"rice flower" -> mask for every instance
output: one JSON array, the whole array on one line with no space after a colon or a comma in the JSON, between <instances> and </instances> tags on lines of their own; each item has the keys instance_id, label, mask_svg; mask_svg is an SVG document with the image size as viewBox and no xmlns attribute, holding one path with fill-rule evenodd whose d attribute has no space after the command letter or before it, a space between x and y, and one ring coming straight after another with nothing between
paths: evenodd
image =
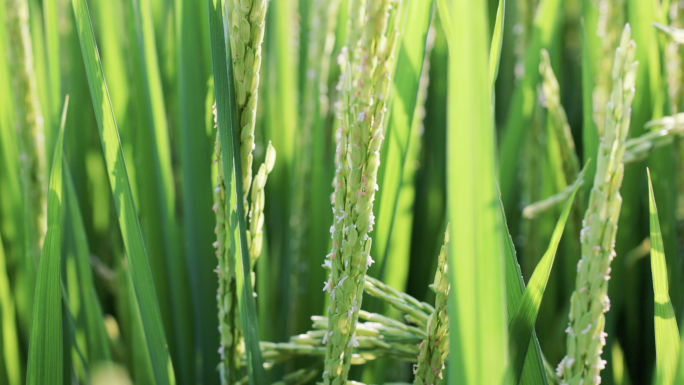
<instances>
[{"instance_id":1,"label":"rice flower","mask_svg":"<svg viewBox=\"0 0 684 385\"><path fill-rule=\"evenodd\" d=\"M352 54L349 59L344 61L342 114L340 127L336 134L337 145L336 158L337 168L334 183L335 187L333 207L334 221L332 230L331 275L330 304L328 311L330 336L327 340L324 379L325 384L341 385L346 383L351 361L353 343L364 286L366 271L372 261L370 254L372 240L368 237L374 223L373 203L377 189L377 174L380 163L380 150L383 138L383 123L393 67L395 45L398 33L397 24L398 14L391 11L398 4L389 0L371 0L367 1L350 1L350 18L348 36L360 36L356 45L353 38L348 41L347 52ZM361 21L357 28L353 27Z\"/></svg>"},{"instance_id":2,"label":"rice flower","mask_svg":"<svg viewBox=\"0 0 684 385\"><path fill-rule=\"evenodd\" d=\"M250 253L250 266L252 270L262 250L264 217L263 213L265 200L265 186L268 175L272 170L274 166L276 157L276 153L275 149L269 141L267 149L264 163L261 165L257 174L254 178L249 215L249 229L247 233L249 251ZM251 283L255 283L254 276Z\"/></svg>"},{"instance_id":3,"label":"rice flower","mask_svg":"<svg viewBox=\"0 0 684 385\"><path fill-rule=\"evenodd\" d=\"M254 142L254 133L258 95L259 73L261 62L261 49L264 33L264 23L267 4L266 0L234 0L234 7L232 15L232 29L230 38L238 111L238 120L241 127L240 136L240 153L242 162L243 194L246 206L248 195L252 180L252 169Z\"/></svg>"},{"instance_id":4,"label":"rice flower","mask_svg":"<svg viewBox=\"0 0 684 385\"><path fill-rule=\"evenodd\" d=\"M433 286L436 293L435 306L435 310L430 316L427 327L427 337L420 345L420 354L418 357L418 362L414 367L415 378L414 385L438 384L442 378L442 371L444 368L444 363L449 351L449 322L447 308L447 300L450 288L448 272L448 265L446 259L446 248L449 241L449 226L447 225L445 236L444 244L441 249L438 259L438 265Z\"/></svg>"},{"instance_id":5,"label":"rice flower","mask_svg":"<svg viewBox=\"0 0 684 385\"><path fill-rule=\"evenodd\" d=\"M622 182L624 167L622 161L626 146L625 144L630 124L631 106L635 92L634 87L638 62L634 61L636 46L631 37L631 30L628 24L624 28L619 48L616 50L613 71L613 88L610 99L606 106L606 115L604 129L597 156L597 169L588 207L586 212L580 237L582 248L582 256L579 262L575 292L572 294L567 332L567 355L560 363L557 371L564 384L597 384L601 382L600 372L605 366L605 361L601 359L606 336L604 329L605 323L604 313L609 310L609 300L607 294L611 270L610 265L615 255L614 246L622 200L619 191Z\"/></svg>"}]
</instances>

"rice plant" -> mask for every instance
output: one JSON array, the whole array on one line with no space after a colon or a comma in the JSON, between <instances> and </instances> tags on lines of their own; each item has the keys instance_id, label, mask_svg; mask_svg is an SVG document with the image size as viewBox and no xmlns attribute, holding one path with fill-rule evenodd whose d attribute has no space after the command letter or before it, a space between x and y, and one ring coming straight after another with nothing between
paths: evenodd
<instances>
[{"instance_id":1,"label":"rice plant","mask_svg":"<svg viewBox=\"0 0 684 385\"><path fill-rule=\"evenodd\" d=\"M684 384L684 354L678 324L684 314L684 87L684 15L679 1L651 0L4 0L0 5L0 225L0 384L175 385L511 384L572 385Z\"/></svg>"}]
</instances>

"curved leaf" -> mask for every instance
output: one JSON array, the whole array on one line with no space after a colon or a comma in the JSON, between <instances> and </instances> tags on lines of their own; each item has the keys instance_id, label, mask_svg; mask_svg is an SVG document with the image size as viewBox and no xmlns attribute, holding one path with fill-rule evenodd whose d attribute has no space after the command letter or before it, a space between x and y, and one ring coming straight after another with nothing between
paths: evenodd
<instances>
[{"instance_id":1,"label":"curved leaf","mask_svg":"<svg viewBox=\"0 0 684 385\"><path fill-rule=\"evenodd\" d=\"M410 2L407 8L411 18L411 23L405 23L394 76L393 89L389 103L388 121L386 129L387 144L382 147L381 164L385 166L379 169L380 190L377 195L375 204L378 208L377 224L375 232L372 236L376 263L369 268L369 274L377 277L382 280L390 257L390 249L404 174L407 166L413 119L417 100L420 80L426 49L426 42L433 11L432 0Z\"/></svg>"},{"instance_id":2,"label":"curved leaf","mask_svg":"<svg viewBox=\"0 0 684 385\"><path fill-rule=\"evenodd\" d=\"M54 154L48 192L48 225L40 260L36 284L29 350L27 374L27 385L58 384L62 382L63 364L62 339L62 309L60 280L61 248L61 214L63 190L62 183L62 163L64 128L63 119ZM64 106L64 118L68 104L68 97Z\"/></svg>"},{"instance_id":3,"label":"curved leaf","mask_svg":"<svg viewBox=\"0 0 684 385\"><path fill-rule=\"evenodd\" d=\"M156 381L159 385L174 384L175 378L162 323L147 255L142 236L140 225L137 218L129 179L112 107L93 32L87 5L85 0L72 0L80 44L101 140L109 178L125 249L145 335Z\"/></svg>"},{"instance_id":4,"label":"curved leaf","mask_svg":"<svg viewBox=\"0 0 684 385\"><path fill-rule=\"evenodd\" d=\"M517 383L520 379L530 339L534 328L541 303L558 247L561 238L576 194L585 171L583 171L573 185L572 193L567 200L553 232L549 247L535 269L518 306L509 324L509 352L511 357L513 372Z\"/></svg>"},{"instance_id":5,"label":"curved leaf","mask_svg":"<svg viewBox=\"0 0 684 385\"><path fill-rule=\"evenodd\" d=\"M90 262L90 252L86 232L78 202L78 197L65 156L63 167L63 171L66 199L66 206L69 230L73 247L73 251L75 258L79 293L68 293L72 295L80 295L81 307L83 314L77 321L77 328L82 328L86 337L86 345L78 347L87 355L87 361L90 366L99 361L111 360L109 341L99 300L94 285Z\"/></svg>"}]
</instances>

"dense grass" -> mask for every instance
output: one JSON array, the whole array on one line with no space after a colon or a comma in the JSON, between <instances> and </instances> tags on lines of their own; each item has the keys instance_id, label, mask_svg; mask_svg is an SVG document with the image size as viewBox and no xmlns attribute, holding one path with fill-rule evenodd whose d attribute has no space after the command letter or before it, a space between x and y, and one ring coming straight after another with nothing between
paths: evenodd
<instances>
[{"instance_id":1,"label":"dense grass","mask_svg":"<svg viewBox=\"0 0 684 385\"><path fill-rule=\"evenodd\" d=\"M0 239L0 384L327 384L516 384L680 384L684 379L684 362L677 322L684 314L684 155L683 74L684 13L673 0L6 0L0 4Z\"/></svg>"}]
</instances>

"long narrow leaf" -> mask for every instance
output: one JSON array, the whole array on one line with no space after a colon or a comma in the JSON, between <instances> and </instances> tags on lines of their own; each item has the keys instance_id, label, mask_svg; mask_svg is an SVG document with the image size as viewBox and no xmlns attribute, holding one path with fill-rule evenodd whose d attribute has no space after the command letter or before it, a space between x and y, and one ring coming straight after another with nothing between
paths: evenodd
<instances>
[{"instance_id":1,"label":"long narrow leaf","mask_svg":"<svg viewBox=\"0 0 684 385\"><path fill-rule=\"evenodd\" d=\"M7 381L7 385L19 385L21 382L21 374L20 355L18 337L18 332L15 317L16 317L14 301L10 289L10 284L6 269L6 259L4 251L4 246L0 235L0 347L0 361L0 381Z\"/></svg>"},{"instance_id":2,"label":"long narrow leaf","mask_svg":"<svg viewBox=\"0 0 684 385\"><path fill-rule=\"evenodd\" d=\"M505 209L512 215L515 207L516 187L518 172L518 160L523 141L526 135L530 120L532 116L536 100L536 91L540 75L538 69L540 60L539 53L542 48L548 48L559 26L558 17L562 2L561 0L540 0L535 16L531 40L525 52L525 67L524 76L515 90L509 111L510 111L500 143L500 156L499 160L500 170L500 186Z\"/></svg>"},{"instance_id":3,"label":"long narrow leaf","mask_svg":"<svg viewBox=\"0 0 684 385\"><path fill-rule=\"evenodd\" d=\"M57 384L62 382L63 361L62 340L62 311L60 279L61 239L61 214L63 190L62 185L62 163L64 128L62 123L57 142L50 177L48 199L48 227L41 254L37 280L36 284L27 373L27 385ZM68 104L68 98L64 105L65 115Z\"/></svg>"},{"instance_id":4,"label":"long narrow leaf","mask_svg":"<svg viewBox=\"0 0 684 385\"><path fill-rule=\"evenodd\" d=\"M171 153L163 90L153 31L152 18L149 0L132 0L128 6L130 14L132 52L137 105L141 107L137 111L139 116L136 139L135 156L137 161L138 183L140 187L138 192L141 223L153 272L166 275L161 282L168 282L168 294L161 286L158 295L168 301L171 315L170 324L172 329L171 352L178 372L179 382L188 383L193 377L193 336L187 271L185 261L181 258L175 209L175 191L171 161ZM155 265L152 258L153 254L157 256Z\"/></svg>"},{"instance_id":5,"label":"long narrow leaf","mask_svg":"<svg viewBox=\"0 0 684 385\"><path fill-rule=\"evenodd\" d=\"M519 382L531 335L534 328L541 303L558 247L576 194L580 185L584 172L582 172L573 186L572 192L565 204L552 235L551 241L547 250L535 269L513 317L509 323L509 350L511 357L511 363L516 382Z\"/></svg>"},{"instance_id":6,"label":"long narrow leaf","mask_svg":"<svg viewBox=\"0 0 684 385\"><path fill-rule=\"evenodd\" d=\"M69 231L72 237L79 287L79 293L70 293L70 295L79 295L81 299L81 306L83 314L83 329L85 333L87 344L87 362L91 366L99 361L111 360L109 341L105 327L102 311L95 288L90 263L90 254L85 227L83 221L74 184L65 157L63 171L68 217Z\"/></svg>"},{"instance_id":7,"label":"long narrow leaf","mask_svg":"<svg viewBox=\"0 0 684 385\"><path fill-rule=\"evenodd\" d=\"M150 269L139 223L137 217L125 162L113 111L99 57L87 5L85 0L72 0L81 48L106 163L109 179L116 208L129 266L147 343L156 381L159 385L175 384L175 377L164 333Z\"/></svg>"},{"instance_id":8,"label":"long narrow leaf","mask_svg":"<svg viewBox=\"0 0 684 385\"><path fill-rule=\"evenodd\" d=\"M486 5L482 2L463 0L452 0L446 8L440 2L440 13L451 18L451 29L446 31L450 39L448 89L447 186L452 245L449 258L452 281L450 300L450 367L449 378L452 383L475 384L499 384L504 381L508 367L506 320L506 304L504 292L504 269L503 226L497 204L494 125L491 113L491 94L488 70Z\"/></svg>"},{"instance_id":9,"label":"long narrow leaf","mask_svg":"<svg viewBox=\"0 0 684 385\"><path fill-rule=\"evenodd\" d=\"M408 159L411 131L426 48L426 40L433 12L433 2L430 0L409 2L408 9L412 21L405 26L399 50L397 65L394 76L397 81L393 82L393 90L388 109L389 119L386 131L387 145L383 146L380 163L385 166L379 169L380 190L376 197L376 204L378 211L375 234L372 234L376 263L369 268L369 274L377 277L382 280L390 255L390 245L396 218L400 192ZM397 282L387 282L398 288Z\"/></svg>"},{"instance_id":10,"label":"long narrow leaf","mask_svg":"<svg viewBox=\"0 0 684 385\"><path fill-rule=\"evenodd\" d=\"M206 67L210 64L208 45L208 39L204 39L203 31L208 30L205 22L207 14L204 4L189 0L175 0L178 92L178 138L180 146L180 169L182 184L182 202L184 249L190 283L193 307L195 340L201 355L202 368L197 368L197 383L208 384L218 383L218 374L215 369L219 362L219 356L216 352L219 345L218 320L216 316L216 304L215 295L218 289L218 281L213 271L216 265L216 258L211 244L215 239L213 232L215 220L211 207L213 203L211 189L206 187L211 185L211 167L212 141L211 134L205 127L205 101L207 93L207 80L210 74Z\"/></svg>"},{"instance_id":11,"label":"long narrow leaf","mask_svg":"<svg viewBox=\"0 0 684 385\"><path fill-rule=\"evenodd\" d=\"M239 196L231 196L231 204L227 208L227 217L232 217L231 222L236 220L239 234L236 238L236 254L240 254L241 258L236 258L236 275L241 322L245 340L245 349L250 384L265 384L265 377L259 344L258 324L252 289L250 265L246 234L244 205L236 203L237 219L232 207L234 202L242 202L242 183L239 144L239 133L240 129L237 119L237 108L233 76L232 60L228 60L230 53L224 34L224 23L221 0L207 0L209 12L209 22L211 34L211 46L217 113L217 121L221 143L223 166L227 176L233 174L233 178L226 177L226 191L231 191L233 195L239 194ZM235 186L230 186L232 178Z\"/></svg>"},{"instance_id":12,"label":"long narrow leaf","mask_svg":"<svg viewBox=\"0 0 684 385\"><path fill-rule=\"evenodd\" d=\"M676 320L669 294L668 277L662 234L660 226L653 188L649 171L648 170L649 193L649 207L651 251L651 266L654 294L654 306L656 349L656 383L662 385L672 385L677 367L677 358L680 353L680 339Z\"/></svg>"},{"instance_id":13,"label":"long narrow leaf","mask_svg":"<svg viewBox=\"0 0 684 385\"><path fill-rule=\"evenodd\" d=\"M489 56L489 72L490 86L493 91L498 73L502 47L504 26L505 10L506 3L505 0L499 0L496 17L496 22L494 27Z\"/></svg>"},{"instance_id":14,"label":"long narrow leaf","mask_svg":"<svg viewBox=\"0 0 684 385\"><path fill-rule=\"evenodd\" d=\"M514 244L506 226L506 232L504 236L505 268L506 296L508 320L509 322L513 319L514 314L520 303L525 290L525 285L517 258ZM544 361L537 338L536 332L532 329L532 336L527 351L525 360L522 371L521 382L527 385L547 385L548 382L544 365ZM500 200L499 204L501 217L506 224L505 214L503 210L503 204Z\"/></svg>"}]
</instances>

